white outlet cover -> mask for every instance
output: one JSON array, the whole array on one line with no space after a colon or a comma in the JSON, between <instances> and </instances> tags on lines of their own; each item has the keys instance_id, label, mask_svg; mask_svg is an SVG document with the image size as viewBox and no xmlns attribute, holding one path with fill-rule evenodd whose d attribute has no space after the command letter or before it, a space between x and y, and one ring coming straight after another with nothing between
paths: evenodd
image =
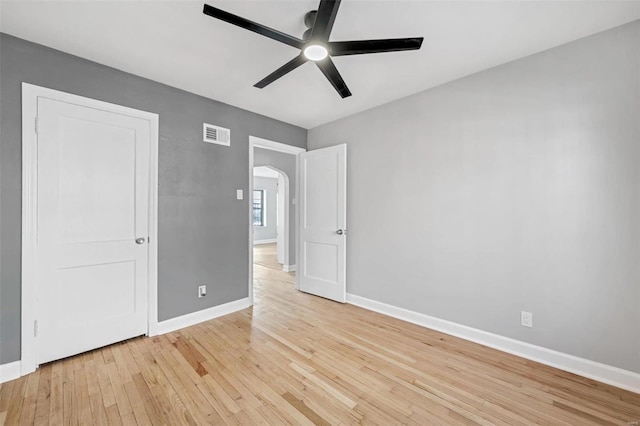
<instances>
[{"instance_id":1,"label":"white outlet cover","mask_svg":"<svg viewBox=\"0 0 640 426\"><path fill-rule=\"evenodd\" d=\"M238 200L242 200L243 198L243 190L241 189L237 189L236 195L237 199Z\"/></svg>"},{"instance_id":2,"label":"white outlet cover","mask_svg":"<svg viewBox=\"0 0 640 426\"><path fill-rule=\"evenodd\" d=\"M525 327L529 327L529 328L533 327L533 316L531 312L523 311L521 311L521 325Z\"/></svg>"}]
</instances>

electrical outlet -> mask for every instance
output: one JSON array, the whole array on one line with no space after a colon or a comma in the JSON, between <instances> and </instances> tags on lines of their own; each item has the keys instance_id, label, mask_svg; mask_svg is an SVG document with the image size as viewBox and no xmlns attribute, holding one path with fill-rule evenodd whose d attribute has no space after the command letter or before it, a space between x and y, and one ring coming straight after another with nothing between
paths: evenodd
<instances>
[{"instance_id":1,"label":"electrical outlet","mask_svg":"<svg viewBox=\"0 0 640 426\"><path fill-rule=\"evenodd\" d=\"M521 311L521 325L525 327L529 327L529 328L533 327L533 316L531 312Z\"/></svg>"},{"instance_id":2,"label":"electrical outlet","mask_svg":"<svg viewBox=\"0 0 640 426\"><path fill-rule=\"evenodd\" d=\"M237 189L236 194L237 201L238 200L242 200L243 198L243 190L241 189Z\"/></svg>"},{"instance_id":3,"label":"electrical outlet","mask_svg":"<svg viewBox=\"0 0 640 426\"><path fill-rule=\"evenodd\" d=\"M198 287L198 297L201 298L206 296L206 285L202 285Z\"/></svg>"}]
</instances>

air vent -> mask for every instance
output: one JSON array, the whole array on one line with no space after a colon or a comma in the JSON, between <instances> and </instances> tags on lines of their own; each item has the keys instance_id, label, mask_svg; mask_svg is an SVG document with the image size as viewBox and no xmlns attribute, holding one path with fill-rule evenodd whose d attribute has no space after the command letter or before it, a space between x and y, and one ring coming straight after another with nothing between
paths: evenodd
<instances>
[{"instance_id":1,"label":"air vent","mask_svg":"<svg viewBox=\"0 0 640 426\"><path fill-rule=\"evenodd\" d=\"M205 142L218 144L228 146L230 146L230 130L225 128L205 123L203 125L203 141Z\"/></svg>"}]
</instances>

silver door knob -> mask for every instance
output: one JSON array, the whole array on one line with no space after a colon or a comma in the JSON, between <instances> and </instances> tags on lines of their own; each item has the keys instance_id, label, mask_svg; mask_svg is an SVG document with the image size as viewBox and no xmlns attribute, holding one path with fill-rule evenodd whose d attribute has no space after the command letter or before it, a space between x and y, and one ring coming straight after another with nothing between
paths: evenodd
<instances>
[{"instance_id":1,"label":"silver door knob","mask_svg":"<svg viewBox=\"0 0 640 426\"><path fill-rule=\"evenodd\" d=\"M345 230L339 229L336 232L336 234L341 235L345 234L346 232Z\"/></svg>"},{"instance_id":2,"label":"silver door knob","mask_svg":"<svg viewBox=\"0 0 640 426\"><path fill-rule=\"evenodd\" d=\"M140 244L138 245L144 244L145 240L145 238L138 238L135 240L136 244Z\"/></svg>"}]
</instances>

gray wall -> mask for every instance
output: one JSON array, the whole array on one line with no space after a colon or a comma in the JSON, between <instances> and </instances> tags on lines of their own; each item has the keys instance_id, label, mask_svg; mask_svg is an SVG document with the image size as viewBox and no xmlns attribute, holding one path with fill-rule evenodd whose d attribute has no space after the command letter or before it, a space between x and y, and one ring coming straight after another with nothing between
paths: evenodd
<instances>
[{"instance_id":1,"label":"gray wall","mask_svg":"<svg viewBox=\"0 0 640 426\"><path fill-rule=\"evenodd\" d=\"M296 170L296 157L295 155L259 148L254 148L254 166L270 166L282 172L288 176L289 180L289 206L290 210L289 231L289 258L288 265L296 265L296 240L297 236L296 227L296 211L295 198L297 182L296 181L297 177ZM281 142L277 139L271 139L279 142Z\"/></svg>"},{"instance_id":2,"label":"gray wall","mask_svg":"<svg viewBox=\"0 0 640 426\"><path fill-rule=\"evenodd\" d=\"M236 189L249 190L248 139L251 135L301 147L306 143L306 130L195 95L57 51L3 34L0 38L0 158L1 170L0 181L1 218L0 229L0 363L12 362L20 358L20 334L21 122L21 82L26 82L75 94L157 113L160 117L159 178L159 319L164 320L231 301L247 297L248 278L249 196L240 202L235 199ZM202 122L220 125L231 129L231 148L202 143ZM197 299L197 287L207 283L209 292L206 298Z\"/></svg>"},{"instance_id":3,"label":"gray wall","mask_svg":"<svg viewBox=\"0 0 640 426\"><path fill-rule=\"evenodd\" d=\"M348 143L348 246L347 289L350 293L640 373L640 157L640 20L635 22L435 88L309 131L309 150L344 142ZM534 312L534 327L530 329L519 326L521 309Z\"/></svg>"},{"instance_id":4,"label":"gray wall","mask_svg":"<svg viewBox=\"0 0 640 426\"><path fill-rule=\"evenodd\" d=\"M254 177L253 180L254 186L254 190L265 190L265 226L254 226L253 228L254 232L253 239L255 241L276 239L277 235L277 202L278 182L278 178L258 177Z\"/></svg>"}]
</instances>

